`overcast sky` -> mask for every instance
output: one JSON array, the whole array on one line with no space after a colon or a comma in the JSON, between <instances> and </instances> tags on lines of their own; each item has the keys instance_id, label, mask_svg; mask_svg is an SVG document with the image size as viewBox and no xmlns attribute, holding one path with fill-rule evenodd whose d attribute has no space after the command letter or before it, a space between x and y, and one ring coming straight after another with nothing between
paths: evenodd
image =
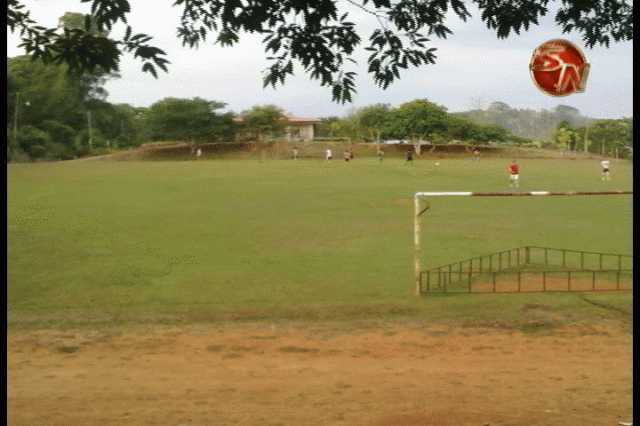
<instances>
[{"instance_id":1,"label":"overcast sky","mask_svg":"<svg viewBox=\"0 0 640 426\"><path fill-rule=\"evenodd\" d=\"M343 116L353 108L388 102L393 107L417 99L425 99L447 108L449 112L463 111L479 106L485 109L491 102L501 101L517 109L551 109L561 104L578 108L583 115L595 118L620 118L633 116L632 97L632 42L613 43L608 47L587 48L577 32L565 33L554 23L555 12L561 3L557 1L550 1L550 12L535 26L502 40L482 22L474 4L466 3L471 16L466 23L450 12L447 26L454 32L445 39L432 38L429 47L436 47L437 63L405 71L401 78L385 90L378 88L366 72L368 52L360 48L355 58L359 63L350 70L358 73L357 91L352 104L343 105L332 102L330 89L310 80L300 67L295 68L295 77L289 77L284 86L262 88L263 70L268 66L260 35L241 35L240 43L233 47L222 48L208 43L196 50L183 47L175 33L180 21L181 8L171 6L173 0L154 0L153 2L131 1L132 11L127 18L135 33L144 33L154 37L149 43L164 50L170 63L168 74L160 71L157 80L141 70L142 63L128 54L123 55L120 68L122 78L108 82L105 87L109 94L108 101L146 107L166 97L189 98L197 97L227 103L227 110L238 113L257 105L274 104L290 114L312 118ZM540 92L531 79L528 66L533 50L542 43L555 38L563 38L581 47L591 67L586 92L562 97L552 97ZM65 12L90 13L90 3L68 0L23 0L34 19L41 25L53 27ZM379 25L371 16L356 9L344 0L337 1L350 12L350 20L357 24L361 38L366 41L371 31ZM7 57L25 54L18 47L19 37L8 30ZM124 35L125 25L119 22L110 34L117 39Z\"/></svg>"}]
</instances>

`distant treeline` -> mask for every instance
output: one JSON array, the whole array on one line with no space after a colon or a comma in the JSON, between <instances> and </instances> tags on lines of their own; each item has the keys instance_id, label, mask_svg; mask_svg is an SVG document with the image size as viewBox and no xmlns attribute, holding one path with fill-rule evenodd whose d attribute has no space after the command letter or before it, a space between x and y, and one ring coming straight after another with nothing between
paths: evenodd
<instances>
[{"instance_id":1,"label":"distant treeline","mask_svg":"<svg viewBox=\"0 0 640 426\"><path fill-rule=\"evenodd\" d=\"M274 105L255 106L238 114L224 110L227 103L196 98L192 99L165 98L147 108L108 103L104 82L120 76L99 71L79 78L70 77L63 65L44 65L40 60L32 61L27 55L7 59L7 161L60 160L71 159L113 150L129 149L152 141L182 141L191 143L234 142L249 139L261 142L281 139L285 131L282 109ZM630 155L632 143L632 119L594 120L581 116L577 109L560 104L552 111L516 110L501 102L494 102L486 110L478 109L462 113L448 113L445 108L424 100L413 100L393 109L387 104L378 104L354 109L344 117L325 117L314 127L317 138L336 138L350 142L379 142L387 140L399 140L414 143L485 145L489 143L588 151L612 155L616 152L621 156Z\"/></svg>"}]
</instances>

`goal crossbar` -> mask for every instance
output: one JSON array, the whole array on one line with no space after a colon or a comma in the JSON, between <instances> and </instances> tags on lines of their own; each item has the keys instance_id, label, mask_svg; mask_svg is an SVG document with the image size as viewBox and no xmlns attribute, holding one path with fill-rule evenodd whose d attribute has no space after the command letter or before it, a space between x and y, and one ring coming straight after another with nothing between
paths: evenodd
<instances>
[{"instance_id":1,"label":"goal crossbar","mask_svg":"<svg viewBox=\"0 0 640 426\"><path fill-rule=\"evenodd\" d=\"M417 192L414 197L443 196L529 196L552 195L609 195L632 194L632 191L567 191L563 192L553 191L531 191L527 192Z\"/></svg>"},{"instance_id":2,"label":"goal crossbar","mask_svg":"<svg viewBox=\"0 0 640 426\"><path fill-rule=\"evenodd\" d=\"M420 224L419 217L428 207L421 211L420 208L420 199L436 196L558 196L581 195L615 195L632 194L634 191L539 191L517 192L467 192L462 191L458 192L416 192L414 195L414 256L415 286L416 295L420 297L421 291L419 254L420 248Z\"/></svg>"}]
</instances>

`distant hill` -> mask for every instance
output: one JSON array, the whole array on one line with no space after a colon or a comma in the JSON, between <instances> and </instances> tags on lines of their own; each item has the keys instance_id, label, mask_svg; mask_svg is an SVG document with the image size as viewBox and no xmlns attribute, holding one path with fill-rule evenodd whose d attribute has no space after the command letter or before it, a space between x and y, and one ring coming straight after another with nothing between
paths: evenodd
<instances>
[{"instance_id":1,"label":"distant hill","mask_svg":"<svg viewBox=\"0 0 640 426\"><path fill-rule=\"evenodd\" d=\"M506 103L497 101L490 104L487 109L477 109L463 112L449 113L453 116L465 117L478 124L493 125L501 126L517 136L528 138L534 141L548 140L558 124L566 120L576 129L592 123L597 120L581 115L579 109L565 105L559 105L552 110L543 109L538 111L527 109L513 109Z\"/></svg>"}]
</instances>

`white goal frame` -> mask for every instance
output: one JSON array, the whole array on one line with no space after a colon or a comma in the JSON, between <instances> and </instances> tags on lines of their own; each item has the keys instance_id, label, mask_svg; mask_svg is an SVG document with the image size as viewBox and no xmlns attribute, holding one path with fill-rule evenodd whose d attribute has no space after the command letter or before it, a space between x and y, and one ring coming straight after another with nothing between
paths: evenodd
<instances>
[{"instance_id":1,"label":"white goal frame","mask_svg":"<svg viewBox=\"0 0 640 426\"><path fill-rule=\"evenodd\" d=\"M419 216L429 208L429 204L421 211L420 200L430 197L445 196L545 196L549 195L556 196L581 195L611 195L632 194L634 191L573 191L565 192L543 191L531 191L527 192L418 192L414 194L414 262L415 292L417 296L421 296L420 272L420 262L419 258L420 252L420 225Z\"/></svg>"}]
</instances>

